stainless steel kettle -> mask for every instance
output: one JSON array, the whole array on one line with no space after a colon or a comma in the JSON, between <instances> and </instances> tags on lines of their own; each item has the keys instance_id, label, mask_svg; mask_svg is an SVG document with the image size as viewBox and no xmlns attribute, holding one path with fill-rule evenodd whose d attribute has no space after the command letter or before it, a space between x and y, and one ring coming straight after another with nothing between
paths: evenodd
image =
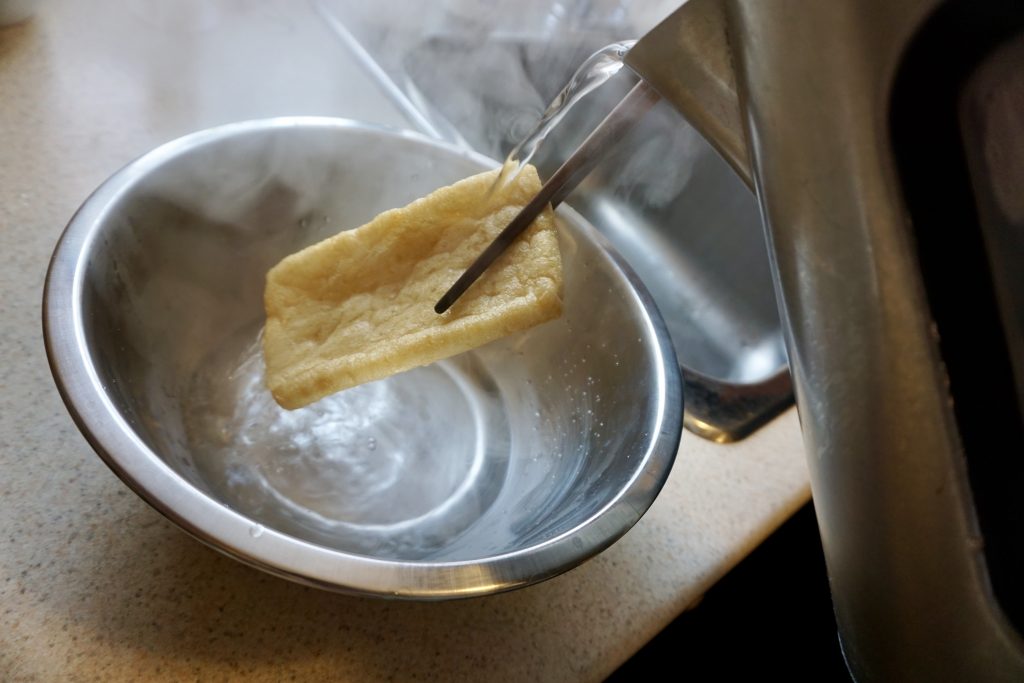
<instances>
[{"instance_id":1,"label":"stainless steel kettle","mask_svg":"<svg viewBox=\"0 0 1024 683\"><path fill-rule=\"evenodd\" d=\"M691 0L638 42L625 60L702 132L756 192L760 203L783 322L842 647L853 677L866 680L1024 680L1024 293L1024 3L923 0Z\"/></svg>"}]
</instances>

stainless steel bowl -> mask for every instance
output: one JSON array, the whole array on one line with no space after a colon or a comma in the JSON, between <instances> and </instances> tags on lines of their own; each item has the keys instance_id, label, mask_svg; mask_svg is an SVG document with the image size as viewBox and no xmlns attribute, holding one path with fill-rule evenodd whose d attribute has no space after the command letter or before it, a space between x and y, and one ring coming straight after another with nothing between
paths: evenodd
<instances>
[{"instance_id":1,"label":"stainless steel bowl","mask_svg":"<svg viewBox=\"0 0 1024 683\"><path fill-rule=\"evenodd\" d=\"M666 479L679 443L682 415L679 372L665 326L642 285L593 229L571 210L561 209L566 311L561 319L442 362L349 390L292 413L279 409L263 387L259 343L264 275L282 256L468 175L493 166L494 162L421 137L334 119L290 118L236 124L194 134L165 145L127 166L98 189L71 220L54 253L44 295L44 331L50 363L63 398L80 429L107 464L144 499L192 535L235 558L287 578L339 591L420 598L446 598L495 592L529 584L565 571L602 550L628 530L649 507Z\"/></svg>"}]
</instances>

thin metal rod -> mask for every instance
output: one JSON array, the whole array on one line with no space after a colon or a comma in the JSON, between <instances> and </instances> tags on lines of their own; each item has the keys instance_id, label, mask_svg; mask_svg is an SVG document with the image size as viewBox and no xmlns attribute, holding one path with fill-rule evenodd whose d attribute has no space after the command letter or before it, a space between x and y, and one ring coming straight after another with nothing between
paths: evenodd
<instances>
[{"instance_id":1,"label":"thin metal rod","mask_svg":"<svg viewBox=\"0 0 1024 683\"><path fill-rule=\"evenodd\" d=\"M539 215L549 203L553 208L562 202L589 173L604 154L616 142L660 99L658 93L642 79L616 106L540 189L538 193L515 217L457 280L435 305L434 311L440 315L450 308L454 303Z\"/></svg>"}]
</instances>

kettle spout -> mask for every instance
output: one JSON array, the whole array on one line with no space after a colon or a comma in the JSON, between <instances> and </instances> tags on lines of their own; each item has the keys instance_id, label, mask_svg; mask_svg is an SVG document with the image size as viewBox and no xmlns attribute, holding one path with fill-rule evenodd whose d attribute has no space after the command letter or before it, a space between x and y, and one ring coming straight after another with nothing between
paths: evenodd
<instances>
[{"instance_id":1,"label":"kettle spout","mask_svg":"<svg viewBox=\"0 0 1024 683\"><path fill-rule=\"evenodd\" d=\"M682 114L715 148L750 188L754 187L748 150L741 116L731 52L727 38L725 11L722 0L689 0L636 43L624 59L625 63L679 110Z\"/></svg>"}]
</instances>

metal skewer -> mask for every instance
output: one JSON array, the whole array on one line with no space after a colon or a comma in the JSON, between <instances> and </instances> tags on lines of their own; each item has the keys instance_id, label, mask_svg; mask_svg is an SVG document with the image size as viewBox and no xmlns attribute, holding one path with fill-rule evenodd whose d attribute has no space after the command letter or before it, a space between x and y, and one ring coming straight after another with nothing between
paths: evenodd
<instances>
[{"instance_id":1,"label":"metal skewer","mask_svg":"<svg viewBox=\"0 0 1024 683\"><path fill-rule=\"evenodd\" d=\"M553 208L562 202L589 173L607 150L631 128L637 120L659 100L657 92L642 79L627 94L540 189L537 194L513 219L438 301L433 310L440 315L450 308L454 303L537 217L549 203Z\"/></svg>"}]
</instances>

